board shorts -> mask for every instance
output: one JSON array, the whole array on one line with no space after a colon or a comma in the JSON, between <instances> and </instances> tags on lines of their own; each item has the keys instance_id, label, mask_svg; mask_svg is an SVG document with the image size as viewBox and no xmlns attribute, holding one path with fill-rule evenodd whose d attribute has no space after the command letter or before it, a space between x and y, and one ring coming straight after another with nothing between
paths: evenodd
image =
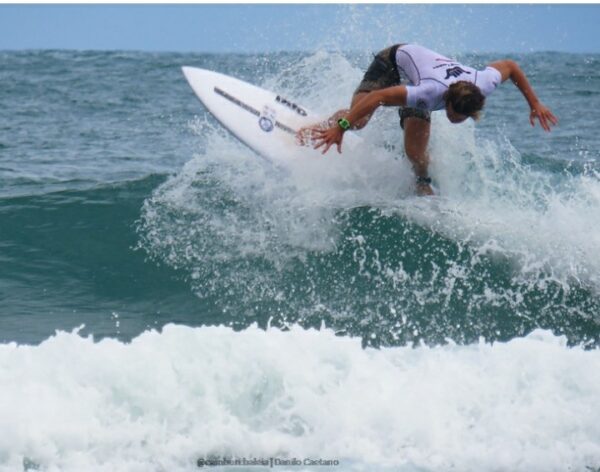
<instances>
[{"instance_id":1,"label":"board shorts","mask_svg":"<svg viewBox=\"0 0 600 472\"><path fill-rule=\"evenodd\" d=\"M400 45L398 44L383 50L374 55L374 58L364 75L363 79L357 88L354 93L368 92L402 84L396 61L396 54L397 50ZM408 107L399 107L400 125L404 130L404 119L411 117L422 119L430 123L431 119L430 111Z\"/></svg>"}]
</instances>

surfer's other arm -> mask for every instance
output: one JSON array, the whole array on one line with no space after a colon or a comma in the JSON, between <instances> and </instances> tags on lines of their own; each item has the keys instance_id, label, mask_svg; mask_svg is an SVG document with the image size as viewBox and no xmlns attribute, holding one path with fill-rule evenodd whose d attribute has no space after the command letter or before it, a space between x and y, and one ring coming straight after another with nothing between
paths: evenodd
<instances>
[{"instance_id":1,"label":"surfer's other arm","mask_svg":"<svg viewBox=\"0 0 600 472\"><path fill-rule=\"evenodd\" d=\"M549 109L544 104L540 102L528 81L526 75L516 62L512 60L500 60L489 65L500 72L503 82L510 79L521 92L527 101L530 107L530 124L535 127L535 118L539 120L540 124L545 131L550 131L550 124L554 125L558 124L558 120Z\"/></svg>"},{"instance_id":2,"label":"surfer's other arm","mask_svg":"<svg viewBox=\"0 0 600 472\"><path fill-rule=\"evenodd\" d=\"M363 98L353 105L345 117L350 126L364 118L371 116L376 109L380 106L405 106L407 95L406 87L402 85L379 89L366 94ZM337 144L337 149L341 154L341 146L345 130L341 126L336 123L331 127L324 130L316 128L312 130L316 138L315 149L325 146L322 152L326 153L333 144Z\"/></svg>"}]
</instances>

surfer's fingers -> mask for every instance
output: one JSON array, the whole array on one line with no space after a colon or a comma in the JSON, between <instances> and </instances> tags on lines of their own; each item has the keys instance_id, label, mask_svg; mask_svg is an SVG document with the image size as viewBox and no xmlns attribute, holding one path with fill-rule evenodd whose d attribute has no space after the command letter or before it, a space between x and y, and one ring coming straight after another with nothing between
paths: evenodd
<instances>
[{"instance_id":1,"label":"surfer's fingers","mask_svg":"<svg viewBox=\"0 0 600 472\"><path fill-rule=\"evenodd\" d=\"M302 133L302 131L298 131L295 136L295 138L296 144L304 146L308 140L307 141L307 136Z\"/></svg>"},{"instance_id":2,"label":"surfer's fingers","mask_svg":"<svg viewBox=\"0 0 600 472\"><path fill-rule=\"evenodd\" d=\"M334 142L326 139L322 139L318 144L314 146L314 149L318 149L324 146L325 146L322 152L324 154L327 152L333 143Z\"/></svg>"},{"instance_id":3,"label":"surfer's fingers","mask_svg":"<svg viewBox=\"0 0 600 472\"><path fill-rule=\"evenodd\" d=\"M557 125L558 124L558 120L554 114L549 110L547 112L547 116L549 120L553 125Z\"/></svg>"},{"instance_id":4,"label":"surfer's fingers","mask_svg":"<svg viewBox=\"0 0 600 472\"><path fill-rule=\"evenodd\" d=\"M311 136L322 137L323 137L327 134L328 130L326 129L312 128L311 131Z\"/></svg>"},{"instance_id":5,"label":"surfer's fingers","mask_svg":"<svg viewBox=\"0 0 600 472\"><path fill-rule=\"evenodd\" d=\"M323 139L323 140L315 142L314 149L318 149L324 145L326 144L326 140Z\"/></svg>"},{"instance_id":6,"label":"surfer's fingers","mask_svg":"<svg viewBox=\"0 0 600 472\"><path fill-rule=\"evenodd\" d=\"M533 110L530 116L530 121L533 127L535 123L535 117L539 120L541 127L546 131L551 131L551 125L558 125L558 120L548 108L543 107L538 110Z\"/></svg>"},{"instance_id":7,"label":"surfer's fingers","mask_svg":"<svg viewBox=\"0 0 600 472\"><path fill-rule=\"evenodd\" d=\"M544 130L548 131L552 130L550 125L554 125L555 127L558 123L558 120L548 108L544 108L540 114L540 119L541 123L543 119Z\"/></svg>"},{"instance_id":8,"label":"surfer's fingers","mask_svg":"<svg viewBox=\"0 0 600 472\"><path fill-rule=\"evenodd\" d=\"M550 110L546 110L542 115L540 119L543 120L543 125L545 130L547 131L551 131L551 124L557 124L552 120L551 116L553 115L548 111Z\"/></svg>"},{"instance_id":9,"label":"surfer's fingers","mask_svg":"<svg viewBox=\"0 0 600 472\"><path fill-rule=\"evenodd\" d=\"M540 113L540 114L537 115L537 117L540 123L540 126L546 131L550 130L549 129L546 119L544 115Z\"/></svg>"}]
</instances>

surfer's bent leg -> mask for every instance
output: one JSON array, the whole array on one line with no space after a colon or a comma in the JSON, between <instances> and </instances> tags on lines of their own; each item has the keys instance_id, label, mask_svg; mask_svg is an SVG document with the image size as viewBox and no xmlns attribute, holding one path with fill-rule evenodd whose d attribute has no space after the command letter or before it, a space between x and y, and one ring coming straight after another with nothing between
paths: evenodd
<instances>
[{"instance_id":1,"label":"surfer's bent leg","mask_svg":"<svg viewBox=\"0 0 600 472\"><path fill-rule=\"evenodd\" d=\"M433 195L428 174L429 158L428 145L430 133L430 116L429 112L417 109L408 108L404 108L400 110L401 122L401 126L404 130L404 142L406 155L411 162L417 179L417 193L420 195Z\"/></svg>"}]
</instances>

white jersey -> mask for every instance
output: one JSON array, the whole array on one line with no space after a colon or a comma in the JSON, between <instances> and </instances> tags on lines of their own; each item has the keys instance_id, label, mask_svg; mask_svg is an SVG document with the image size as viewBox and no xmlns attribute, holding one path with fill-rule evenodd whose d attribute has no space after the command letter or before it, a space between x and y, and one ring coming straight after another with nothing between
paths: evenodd
<instances>
[{"instance_id":1,"label":"white jersey","mask_svg":"<svg viewBox=\"0 0 600 472\"><path fill-rule=\"evenodd\" d=\"M501 74L497 69L490 67L480 71L464 65L421 46L412 44L408 44L398 48L396 55L396 60L400 76L410 83L406 86L407 92L407 106L431 111L446 108L443 96L450 85L458 81L468 81L478 86L484 96L491 94L501 82Z\"/></svg>"}]
</instances>

